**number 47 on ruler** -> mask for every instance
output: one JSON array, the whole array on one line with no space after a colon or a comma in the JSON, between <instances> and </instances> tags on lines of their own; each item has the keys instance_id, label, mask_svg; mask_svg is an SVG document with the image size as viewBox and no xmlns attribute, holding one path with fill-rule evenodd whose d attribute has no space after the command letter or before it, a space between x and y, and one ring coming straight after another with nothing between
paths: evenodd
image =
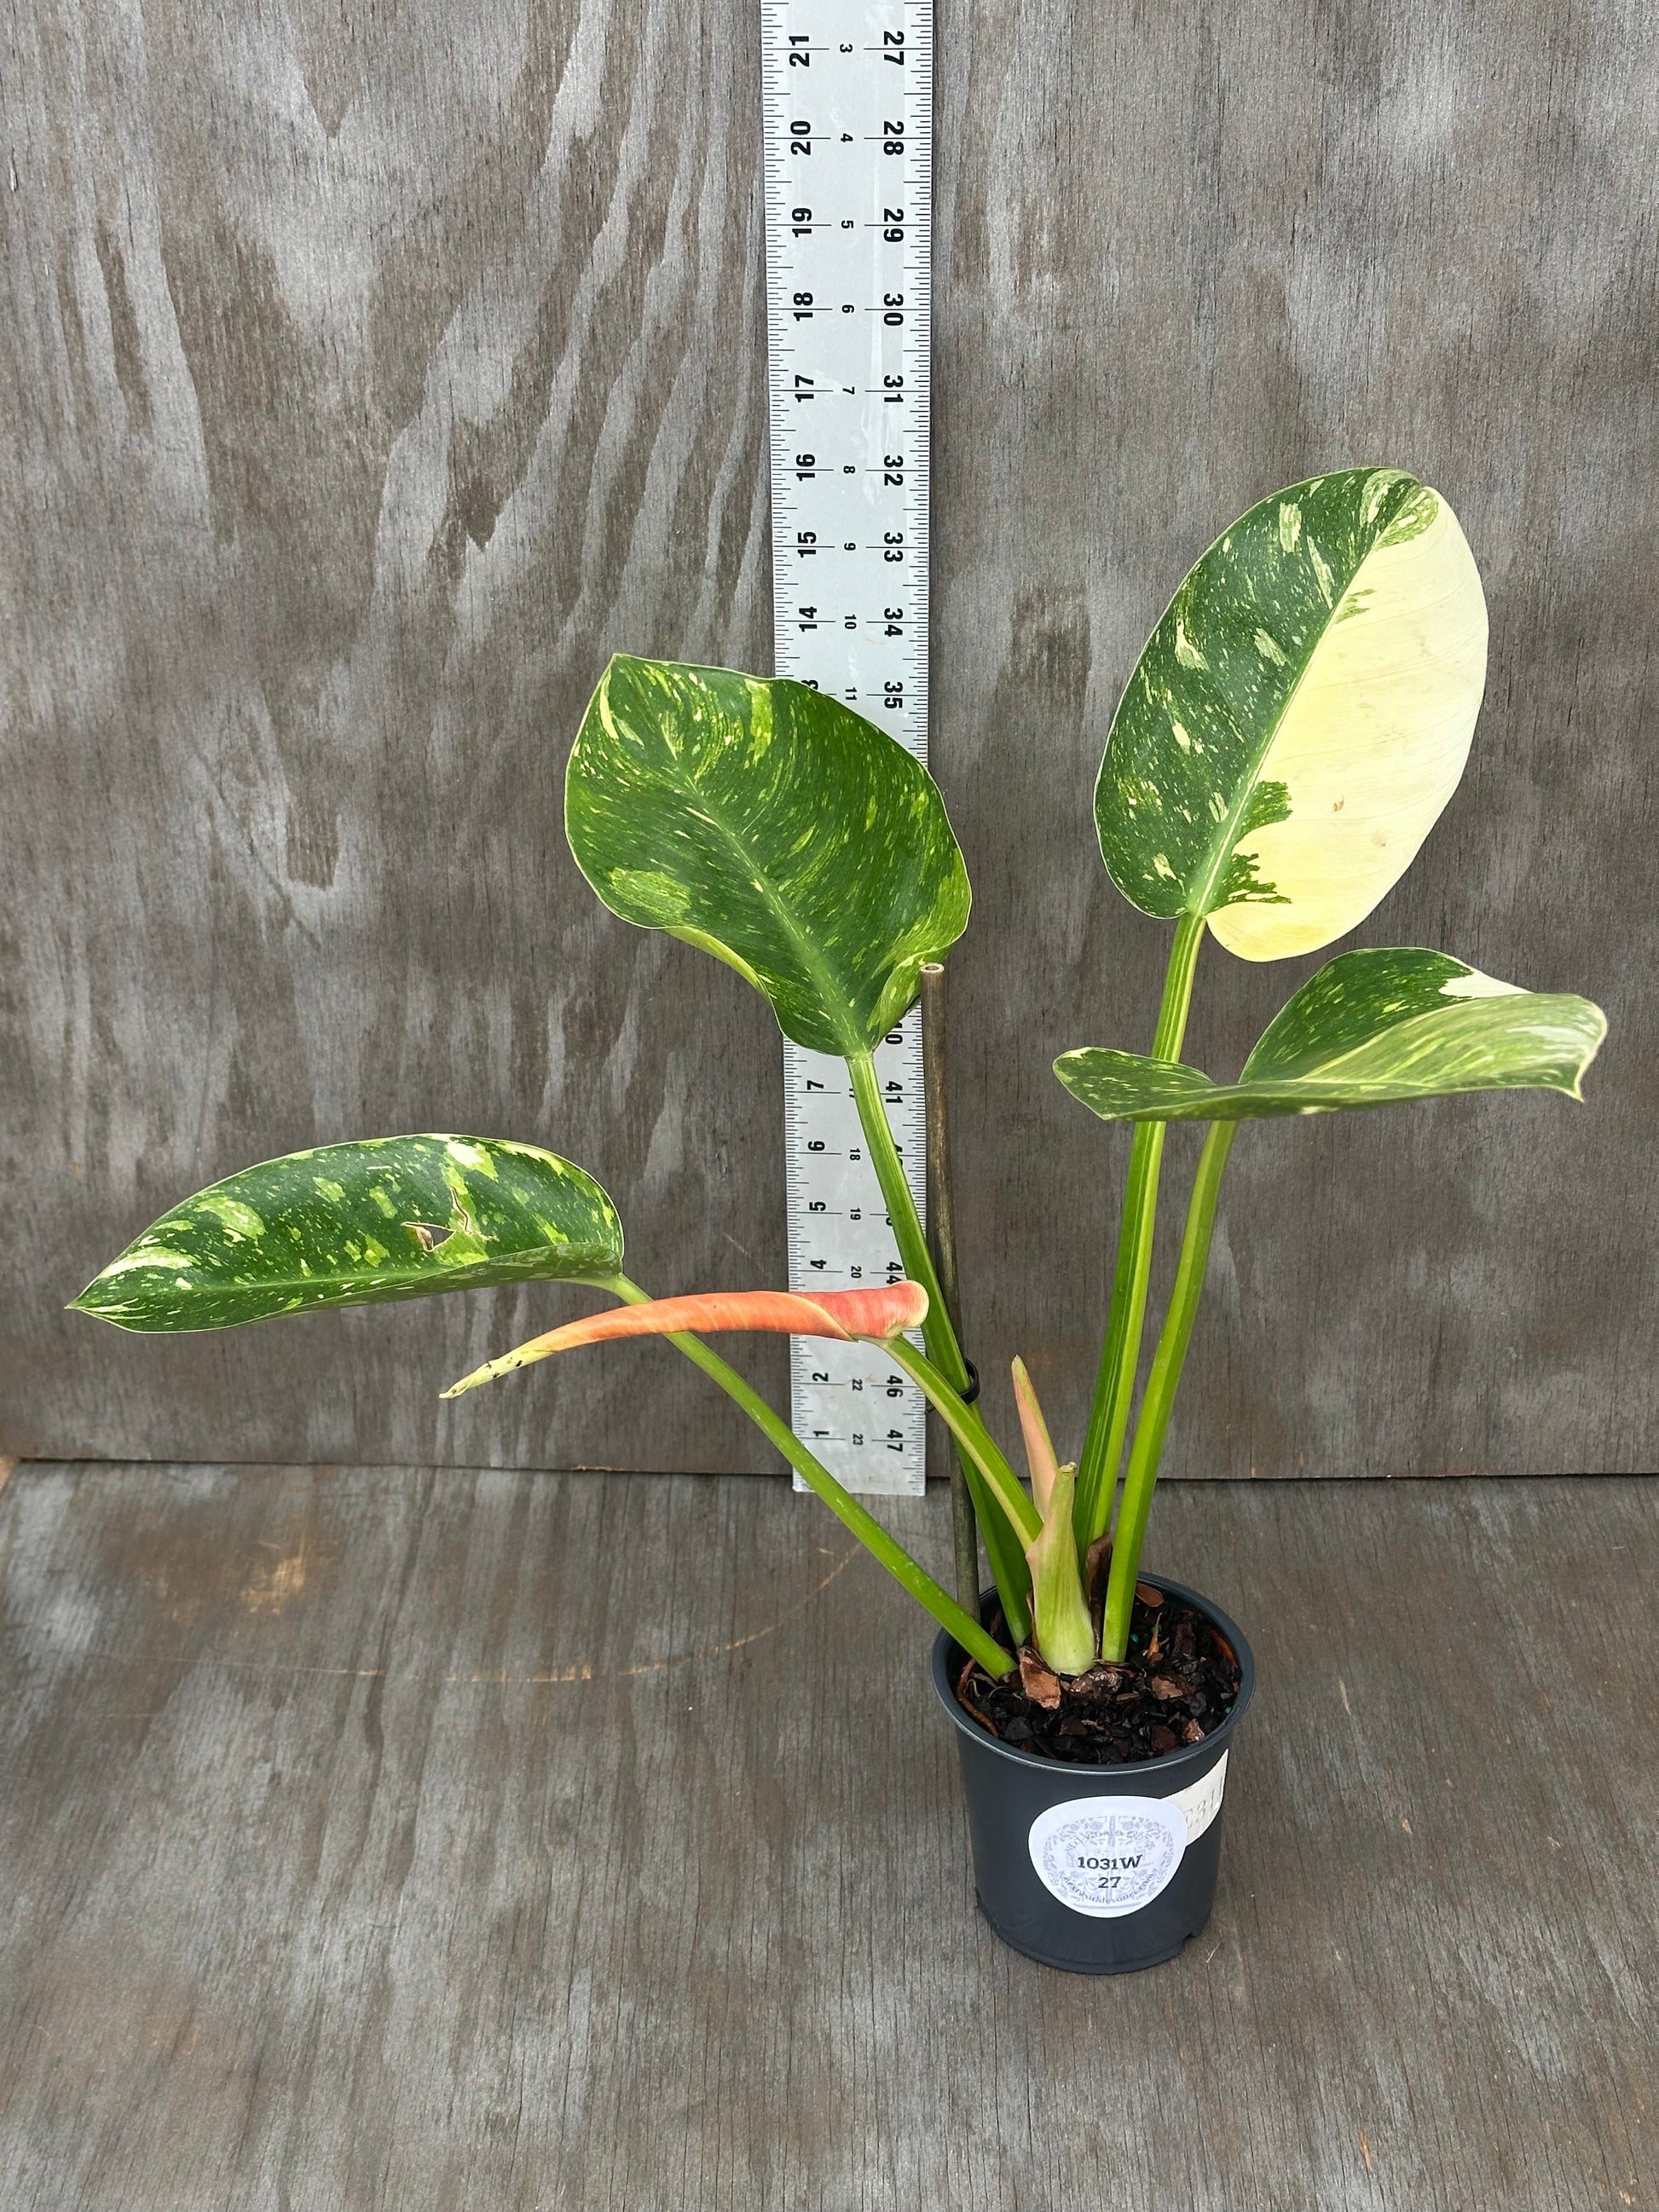
<instances>
[{"instance_id":1,"label":"number 47 on ruler","mask_svg":"<svg viewBox=\"0 0 1659 2212\"><path fill-rule=\"evenodd\" d=\"M791 1284L800 1290L852 1288L891 1279L902 1273L896 1243L873 1168L868 1159L845 1064L786 1043L786 1160ZM799 1338L791 1340L792 1396L796 1428L838 1480L865 1492L921 1494L925 1475L925 1407L913 1386L884 1359L880 1346ZM915 1012L877 1048L874 1062L890 1123L919 1208L923 1199L924 1125L919 1024Z\"/></svg>"},{"instance_id":2,"label":"number 47 on ruler","mask_svg":"<svg viewBox=\"0 0 1659 2212\"><path fill-rule=\"evenodd\" d=\"M920 0L762 0L770 462L776 670L848 702L917 756L926 758L931 210L932 8ZM791 1285L802 1291L883 1279L898 1271L897 1255L842 1063L785 1046L787 1174ZM791 1344L793 1424L837 1477L852 1491L921 1492L925 1474L925 1410L919 1394L870 1347L797 1340ZM920 1022L914 1012L876 1052L884 1100L920 1207L924 1164Z\"/></svg>"}]
</instances>

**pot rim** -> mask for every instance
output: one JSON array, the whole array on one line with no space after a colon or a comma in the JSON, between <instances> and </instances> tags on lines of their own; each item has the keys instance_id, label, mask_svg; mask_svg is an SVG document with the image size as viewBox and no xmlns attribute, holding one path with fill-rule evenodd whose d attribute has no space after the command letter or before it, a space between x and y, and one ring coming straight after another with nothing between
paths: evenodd
<instances>
[{"instance_id":1,"label":"pot rim","mask_svg":"<svg viewBox=\"0 0 1659 2212\"><path fill-rule=\"evenodd\" d=\"M1169 1778L1172 1789L1180 1786L1180 1777L1208 1771L1216 1753L1222 1750L1251 1701L1256 1680L1254 1657L1249 1644L1231 1617L1205 1595L1174 1579L1144 1567L1139 1578L1180 1597L1206 1616L1228 1640L1238 1662L1241 1677L1238 1694L1226 1719L1199 1741L1146 1760L1107 1762L1060 1761L1007 1745L965 1711L957 1698L946 1654L961 1649L948 1629L939 1628L931 1650L929 1672L934 1691L951 1720L978 1749L1051 1778L1074 1778L1080 1783L1088 1777ZM981 1592L981 1608L997 1596L994 1587Z\"/></svg>"}]
</instances>

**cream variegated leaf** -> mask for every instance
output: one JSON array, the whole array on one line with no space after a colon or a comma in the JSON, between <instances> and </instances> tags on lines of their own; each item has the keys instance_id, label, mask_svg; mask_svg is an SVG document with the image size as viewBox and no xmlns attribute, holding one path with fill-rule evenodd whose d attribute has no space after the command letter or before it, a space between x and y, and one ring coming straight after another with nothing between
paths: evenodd
<instances>
[{"instance_id":1,"label":"cream variegated leaf","mask_svg":"<svg viewBox=\"0 0 1659 2212\"><path fill-rule=\"evenodd\" d=\"M1601 1009L1575 994L1528 993L1495 980L1443 953L1409 949L1353 951L1330 962L1294 995L1261 1037L1234 1085L1218 1085L1190 1066L1096 1048L1062 1054L1054 1070L1069 1091L1104 1120L1233 1120L1358 1109L1480 1091L1547 1086L1580 1098L1582 1079L1606 1032Z\"/></svg>"},{"instance_id":2,"label":"cream variegated leaf","mask_svg":"<svg viewBox=\"0 0 1659 2212\"><path fill-rule=\"evenodd\" d=\"M1095 808L1103 856L1118 887L1144 911L1162 916L1205 914L1218 940L1241 957L1261 960L1316 951L1358 925L1404 872L1457 785L1466 760L1486 677L1486 617L1478 572L1455 517L1441 495L1401 471L1347 470L1288 488L1248 511L1194 565L1153 634L1117 708L1097 783Z\"/></svg>"}]
</instances>

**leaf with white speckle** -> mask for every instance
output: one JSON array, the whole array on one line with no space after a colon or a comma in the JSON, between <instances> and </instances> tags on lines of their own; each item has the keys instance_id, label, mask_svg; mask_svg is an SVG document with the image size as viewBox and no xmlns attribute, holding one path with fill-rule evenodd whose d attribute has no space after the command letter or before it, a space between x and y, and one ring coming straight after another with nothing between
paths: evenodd
<instances>
[{"instance_id":1,"label":"leaf with white speckle","mask_svg":"<svg viewBox=\"0 0 1659 2212\"><path fill-rule=\"evenodd\" d=\"M1352 951L1327 963L1291 998L1258 1041L1235 1085L1219 1085L1187 1065L1090 1047L1065 1054L1054 1065L1062 1085L1103 1120L1235 1120L1364 1108L1481 1091L1547 1086L1579 1098L1583 1077L1607 1031L1601 1010L1577 994L1528 993L1487 976L1449 956L1420 948Z\"/></svg>"},{"instance_id":2,"label":"leaf with white speckle","mask_svg":"<svg viewBox=\"0 0 1659 2212\"><path fill-rule=\"evenodd\" d=\"M1403 874L1456 786L1467 757L1484 684L1487 623L1479 575L1456 520L1441 496L1401 471L1359 468L1313 479L1275 494L1249 511L1193 568L1152 635L1116 709L1096 790L1096 819L1106 866L1126 897L1152 915L1206 915L1217 940L1242 957L1261 960L1315 951L1353 928Z\"/></svg>"},{"instance_id":3,"label":"leaf with white speckle","mask_svg":"<svg viewBox=\"0 0 1659 2212\"><path fill-rule=\"evenodd\" d=\"M927 771L897 741L836 701L799 683L617 655L603 675L570 756L566 786L566 830L577 862L603 902L627 921L662 929L716 956L766 995L786 1036L810 1048L848 1057L870 1051L915 999L921 965L940 957L966 927L970 898L964 865L938 789Z\"/></svg>"},{"instance_id":4,"label":"leaf with white speckle","mask_svg":"<svg viewBox=\"0 0 1659 2212\"><path fill-rule=\"evenodd\" d=\"M342 1144L279 1158L242 1170L173 1207L103 1270L72 1307L135 1332L174 1332L229 1326L293 1311L398 1300L442 1291L540 1279L605 1284L621 1270L622 1226L609 1196L579 1167L536 1146L500 1140L426 1133Z\"/></svg>"}]
</instances>

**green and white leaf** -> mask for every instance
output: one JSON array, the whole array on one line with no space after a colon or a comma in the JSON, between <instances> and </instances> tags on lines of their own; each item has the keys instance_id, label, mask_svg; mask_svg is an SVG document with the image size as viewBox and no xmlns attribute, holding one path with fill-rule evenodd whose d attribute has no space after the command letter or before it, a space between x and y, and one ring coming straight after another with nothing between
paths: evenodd
<instances>
[{"instance_id":1,"label":"green and white leaf","mask_svg":"<svg viewBox=\"0 0 1659 2212\"><path fill-rule=\"evenodd\" d=\"M1406 871L1462 775L1484 686L1488 623L1478 571L1455 517L1441 495L1401 471L1360 468L1310 479L1265 499L1236 522L1189 572L1154 632L1116 709L1097 783L1095 813L1103 857L1114 880L1130 901L1152 915L1207 915L1212 934L1239 957L1261 961L1316 951L1357 926Z\"/></svg>"},{"instance_id":2,"label":"green and white leaf","mask_svg":"<svg viewBox=\"0 0 1659 2212\"><path fill-rule=\"evenodd\" d=\"M437 1291L540 1279L605 1284L621 1270L622 1225L608 1194L578 1166L533 1146L453 1135L421 1134L333 1145L269 1160L214 1184L165 1213L87 1287L72 1306L135 1332L190 1331L229 1326L295 1311L408 1298Z\"/></svg>"},{"instance_id":3,"label":"green and white leaf","mask_svg":"<svg viewBox=\"0 0 1659 2212\"><path fill-rule=\"evenodd\" d=\"M1282 1009L1251 1052L1236 1084L1219 1085L1191 1066L1094 1048L1072 1051L1055 1061L1055 1073L1070 1092L1104 1120L1234 1120L1363 1108L1479 1091L1547 1086L1582 1098L1582 1079L1607 1030L1601 1010L1578 995L1527 993L1486 975L1447 955L1419 949L1356 951L1340 956L1317 972Z\"/></svg>"},{"instance_id":4,"label":"green and white leaf","mask_svg":"<svg viewBox=\"0 0 1659 2212\"><path fill-rule=\"evenodd\" d=\"M611 660L588 708L567 769L566 826L574 858L601 899L627 921L665 930L725 961L767 996L786 1035L805 1047L847 1057L869 1052L915 999L920 966L940 957L965 928L970 900L965 866L938 789L925 769L895 740L839 702L803 684L620 655Z\"/></svg>"}]
</instances>

